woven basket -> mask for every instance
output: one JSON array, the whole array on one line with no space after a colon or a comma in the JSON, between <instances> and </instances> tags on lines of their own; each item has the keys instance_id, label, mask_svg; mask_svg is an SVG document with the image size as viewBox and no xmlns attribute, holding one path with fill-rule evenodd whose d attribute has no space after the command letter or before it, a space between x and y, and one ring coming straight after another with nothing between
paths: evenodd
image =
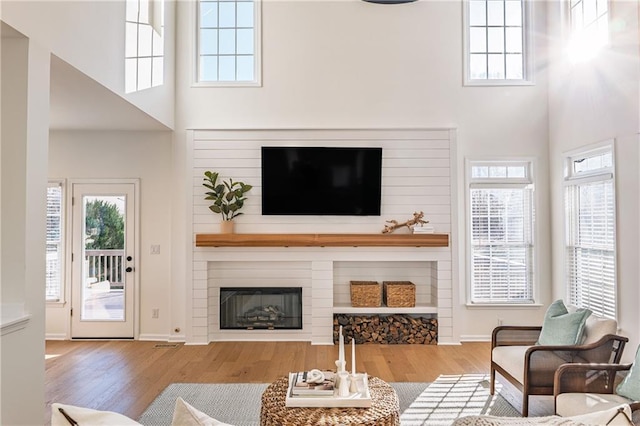
<instances>
[{"instance_id":1,"label":"woven basket","mask_svg":"<svg viewBox=\"0 0 640 426\"><path fill-rule=\"evenodd\" d=\"M381 287L377 281L350 281L350 289L351 303L353 307L380 307L381 305L382 296Z\"/></svg>"},{"instance_id":2,"label":"woven basket","mask_svg":"<svg viewBox=\"0 0 640 426\"><path fill-rule=\"evenodd\" d=\"M384 281L383 286L384 301L387 307L415 307L415 285L409 281Z\"/></svg>"}]
</instances>

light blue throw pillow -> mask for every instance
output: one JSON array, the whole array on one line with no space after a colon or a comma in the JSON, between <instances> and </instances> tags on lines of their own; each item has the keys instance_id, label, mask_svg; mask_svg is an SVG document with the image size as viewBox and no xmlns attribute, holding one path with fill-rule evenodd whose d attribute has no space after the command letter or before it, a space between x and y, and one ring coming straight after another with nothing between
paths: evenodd
<instances>
[{"instance_id":1,"label":"light blue throw pillow","mask_svg":"<svg viewBox=\"0 0 640 426\"><path fill-rule=\"evenodd\" d=\"M635 360L629 372L622 382L617 386L616 391L617 394L635 401L640 401L640 346L636 352Z\"/></svg>"},{"instance_id":2,"label":"light blue throw pillow","mask_svg":"<svg viewBox=\"0 0 640 426\"><path fill-rule=\"evenodd\" d=\"M586 320L592 312L587 309L578 309L574 312L569 313L563 301L557 300L551 304L546 312L542 328L537 344L542 345L575 345L580 343L582 339Z\"/></svg>"}]
</instances>

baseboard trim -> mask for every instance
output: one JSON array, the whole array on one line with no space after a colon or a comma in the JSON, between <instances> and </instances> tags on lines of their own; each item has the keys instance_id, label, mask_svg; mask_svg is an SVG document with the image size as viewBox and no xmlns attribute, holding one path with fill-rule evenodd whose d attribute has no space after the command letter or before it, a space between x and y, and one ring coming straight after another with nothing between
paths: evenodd
<instances>
[{"instance_id":1,"label":"baseboard trim","mask_svg":"<svg viewBox=\"0 0 640 426\"><path fill-rule=\"evenodd\" d=\"M461 342L490 342L491 340L491 336L487 335L461 335L461 339L460 337Z\"/></svg>"},{"instance_id":2,"label":"baseboard trim","mask_svg":"<svg viewBox=\"0 0 640 426\"><path fill-rule=\"evenodd\" d=\"M46 333L45 336L45 340L68 340L68 336L66 334L60 333Z\"/></svg>"},{"instance_id":3,"label":"baseboard trim","mask_svg":"<svg viewBox=\"0 0 640 426\"><path fill-rule=\"evenodd\" d=\"M165 334L140 334L138 340L143 341L170 341L170 336Z\"/></svg>"}]
</instances>

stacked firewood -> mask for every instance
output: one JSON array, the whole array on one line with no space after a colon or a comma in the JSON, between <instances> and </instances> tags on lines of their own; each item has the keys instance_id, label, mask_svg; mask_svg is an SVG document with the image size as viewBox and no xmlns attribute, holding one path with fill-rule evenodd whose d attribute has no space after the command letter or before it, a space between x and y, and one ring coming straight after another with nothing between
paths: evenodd
<instances>
[{"instance_id":1,"label":"stacked firewood","mask_svg":"<svg viewBox=\"0 0 640 426\"><path fill-rule=\"evenodd\" d=\"M338 330L342 325L345 341L349 341L354 337L357 344L369 343L386 344L437 344L437 318L414 317L410 315L395 314L386 316L379 315L367 316L361 315L335 314L334 319L334 328L333 337L334 343L338 343Z\"/></svg>"}]
</instances>

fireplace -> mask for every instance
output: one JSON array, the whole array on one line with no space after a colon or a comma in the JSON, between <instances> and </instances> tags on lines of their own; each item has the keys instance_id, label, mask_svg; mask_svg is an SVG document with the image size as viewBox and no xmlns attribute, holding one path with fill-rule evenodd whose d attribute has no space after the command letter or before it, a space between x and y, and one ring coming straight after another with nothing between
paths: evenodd
<instances>
[{"instance_id":1,"label":"fireplace","mask_svg":"<svg viewBox=\"0 0 640 426\"><path fill-rule=\"evenodd\" d=\"M258 329L302 329L302 287L267 287L251 288L247 287L227 288L222 287L220 291L220 329L245 329L249 330Z\"/></svg>"}]
</instances>

